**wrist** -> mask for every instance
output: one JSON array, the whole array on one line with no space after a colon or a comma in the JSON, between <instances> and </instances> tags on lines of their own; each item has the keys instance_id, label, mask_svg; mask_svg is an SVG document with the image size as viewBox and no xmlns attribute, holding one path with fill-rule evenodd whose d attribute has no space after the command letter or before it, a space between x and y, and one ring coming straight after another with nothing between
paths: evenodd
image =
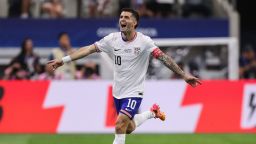
<instances>
[{"instance_id":1,"label":"wrist","mask_svg":"<svg viewBox=\"0 0 256 144\"><path fill-rule=\"evenodd\" d=\"M67 56L66 56L61 59L63 63L67 63L72 61L71 57L69 55Z\"/></svg>"}]
</instances>

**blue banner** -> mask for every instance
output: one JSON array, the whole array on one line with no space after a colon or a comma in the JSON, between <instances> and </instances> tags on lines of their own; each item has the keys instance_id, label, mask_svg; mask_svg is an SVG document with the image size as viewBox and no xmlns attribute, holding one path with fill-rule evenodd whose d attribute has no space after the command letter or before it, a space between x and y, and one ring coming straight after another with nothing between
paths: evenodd
<instances>
[{"instance_id":1,"label":"blue banner","mask_svg":"<svg viewBox=\"0 0 256 144\"><path fill-rule=\"evenodd\" d=\"M87 45L93 43L111 32L119 31L117 19L24 19L0 19L0 47L15 46L20 46L22 40L27 37L31 37L36 47L53 47L58 46L58 39L57 37L60 32L66 32L70 35L73 46L77 47ZM142 19L139 24L138 30L149 36L153 38L184 38L207 37L225 37L229 36L229 25L227 19Z\"/></svg>"}]
</instances>

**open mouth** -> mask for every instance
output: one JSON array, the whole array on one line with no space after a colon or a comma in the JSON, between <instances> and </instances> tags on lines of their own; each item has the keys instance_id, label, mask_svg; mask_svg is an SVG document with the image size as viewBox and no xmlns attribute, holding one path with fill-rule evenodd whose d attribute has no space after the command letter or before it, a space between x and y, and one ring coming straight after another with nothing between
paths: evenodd
<instances>
[{"instance_id":1,"label":"open mouth","mask_svg":"<svg viewBox=\"0 0 256 144\"><path fill-rule=\"evenodd\" d=\"M126 24L121 24L121 28L125 28L126 26Z\"/></svg>"}]
</instances>

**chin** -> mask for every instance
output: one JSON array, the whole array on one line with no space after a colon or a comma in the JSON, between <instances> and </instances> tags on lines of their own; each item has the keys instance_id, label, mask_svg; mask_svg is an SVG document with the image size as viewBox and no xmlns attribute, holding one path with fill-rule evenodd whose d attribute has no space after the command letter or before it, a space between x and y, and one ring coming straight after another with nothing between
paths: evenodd
<instances>
[{"instance_id":1,"label":"chin","mask_svg":"<svg viewBox=\"0 0 256 144\"><path fill-rule=\"evenodd\" d=\"M120 29L121 32L126 32L128 30L124 29Z\"/></svg>"}]
</instances>

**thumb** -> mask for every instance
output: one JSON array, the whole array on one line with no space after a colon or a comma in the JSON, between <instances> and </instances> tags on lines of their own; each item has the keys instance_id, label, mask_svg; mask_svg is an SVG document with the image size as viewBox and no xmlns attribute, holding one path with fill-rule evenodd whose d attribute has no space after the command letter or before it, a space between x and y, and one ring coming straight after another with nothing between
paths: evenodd
<instances>
[{"instance_id":1,"label":"thumb","mask_svg":"<svg viewBox=\"0 0 256 144\"><path fill-rule=\"evenodd\" d=\"M54 60L50 60L52 61L48 61L47 64L50 64L56 61Z\"/></svg>"}]
</instances>

